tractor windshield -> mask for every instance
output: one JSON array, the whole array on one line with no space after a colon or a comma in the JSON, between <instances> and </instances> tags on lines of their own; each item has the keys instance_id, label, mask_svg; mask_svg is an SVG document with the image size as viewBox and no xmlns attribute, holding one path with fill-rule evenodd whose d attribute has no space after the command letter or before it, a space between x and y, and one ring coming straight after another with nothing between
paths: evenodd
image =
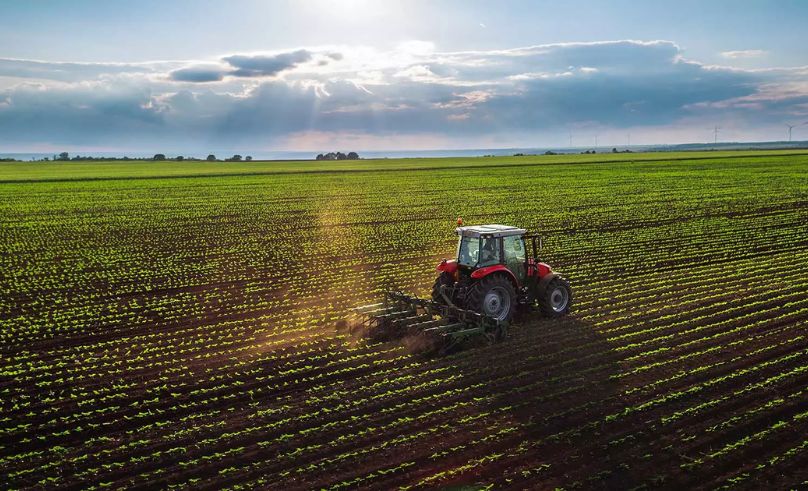
<instances>
[{"instance_id":1,"label":"tractor windshield","mask_svg":"<svg viewBox=\"0 0 808 491\"><path fill-rule=\"evenodd\" d=\"M458 264L463 266L476 267L479 257L480 239L477 237L471 237L461 236L458 245Z\"/></svg>"}]
</instances>

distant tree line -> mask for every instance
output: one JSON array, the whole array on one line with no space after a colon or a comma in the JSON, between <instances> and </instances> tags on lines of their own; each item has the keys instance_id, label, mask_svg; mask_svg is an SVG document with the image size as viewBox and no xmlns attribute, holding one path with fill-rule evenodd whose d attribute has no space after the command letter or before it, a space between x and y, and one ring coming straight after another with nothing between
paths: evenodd
<instances>
[{"instance_id":1,"label":"distant tree line","mask_svg":"<svg viewBox=\"0 0 808 491\"><path fill-rule=\"evenodd\" d=\"M360 159L358 153L352 151L345 154L341 152L331 152L324 154L319 154L316 156L316 160L356 160Z\"/></svg>"},{"instance_id":2,"label":"distant tree line","mask_svg":"<svg viewBox=\"0 0 808 491\"><path fill-rule=\"evenodd\" d=\"M204 159L179 155L174 157L168 157L164 154L160 153L156 154L152 157L100 157L76 155L71 157L67 152L63 152L53 156L53 161L176 161L180 162L185 161L204 161L213 162L222 161L229 162L252 161L254 157L250 156L243 157L237 154L231 157L220 160L214 154L210 154ZM42 159L42 161L49 161L48 156ZM4 161L14 161L14 159L1 159Z\"/></svg>"}]
</instances>

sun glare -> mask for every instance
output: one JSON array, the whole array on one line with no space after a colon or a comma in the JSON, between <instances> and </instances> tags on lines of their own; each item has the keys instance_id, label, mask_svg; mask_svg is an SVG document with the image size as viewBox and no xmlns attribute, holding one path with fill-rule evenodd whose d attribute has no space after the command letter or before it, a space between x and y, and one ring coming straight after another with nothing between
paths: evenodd
<instances>
[{"instance_id":1,"label":"sun glare","mask_svg":"<svg viewBox=\"0 0 808 491\"><path fill-rule=\"evenodd\" d=\"M313 0L300 3L306 7L307 11L328 19L341 22L350 21L362 21L382 14L387 10L386 7L387 2L382 1L360 0Z\"/></svg>"}]
</instances>

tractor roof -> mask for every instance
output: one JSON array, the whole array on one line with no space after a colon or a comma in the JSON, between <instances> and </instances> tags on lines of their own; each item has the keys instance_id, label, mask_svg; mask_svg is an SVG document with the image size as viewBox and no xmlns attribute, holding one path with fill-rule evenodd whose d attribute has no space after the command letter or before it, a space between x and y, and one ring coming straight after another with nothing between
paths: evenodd
<instances>
[{"instance_id":1,"label":"tractor roof","mask_svg":"<svg viewBox=\"0 0 808 491\"><path fill-rule=\"evenodd\" d=\"M455 231L459 235L471 237L491 236L492 237L501 237L517 235L524 235L527 230L510 226L495 224L491 224L489 225L463 226L457 227Z\"/></svg>"}]
</instances>

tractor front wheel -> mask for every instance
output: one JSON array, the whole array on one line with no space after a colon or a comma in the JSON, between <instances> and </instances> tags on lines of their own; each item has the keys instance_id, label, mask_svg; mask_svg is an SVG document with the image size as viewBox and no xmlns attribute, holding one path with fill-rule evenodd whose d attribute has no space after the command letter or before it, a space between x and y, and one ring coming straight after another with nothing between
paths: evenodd
<instances>
[{"instance_id":1,"label":"tractor front wheel","mask_svg":"<svg viewBox=\"0 0 808 491\"><path fill-rule=\"evenodd\" d=\"M471 289L467 298L467 307L480 313L501 321L510 321L513 315L515 308L515 300L516 296L514 288L510 280L500 274L492 274L478 281Z\"/></svg>"},{"instance_id":2,"label":"tractor front wheel","mask_svg":"<svg viewBox=\"0 0 808 491\"><path fill-rule=\"evenodd\" d=\"M564 277L557 276L550 281L538 299L539 306L543 314L549 317L560 317L568 313L572 302L572 292L568 281Z\"/></svg>"}]
</instances>

